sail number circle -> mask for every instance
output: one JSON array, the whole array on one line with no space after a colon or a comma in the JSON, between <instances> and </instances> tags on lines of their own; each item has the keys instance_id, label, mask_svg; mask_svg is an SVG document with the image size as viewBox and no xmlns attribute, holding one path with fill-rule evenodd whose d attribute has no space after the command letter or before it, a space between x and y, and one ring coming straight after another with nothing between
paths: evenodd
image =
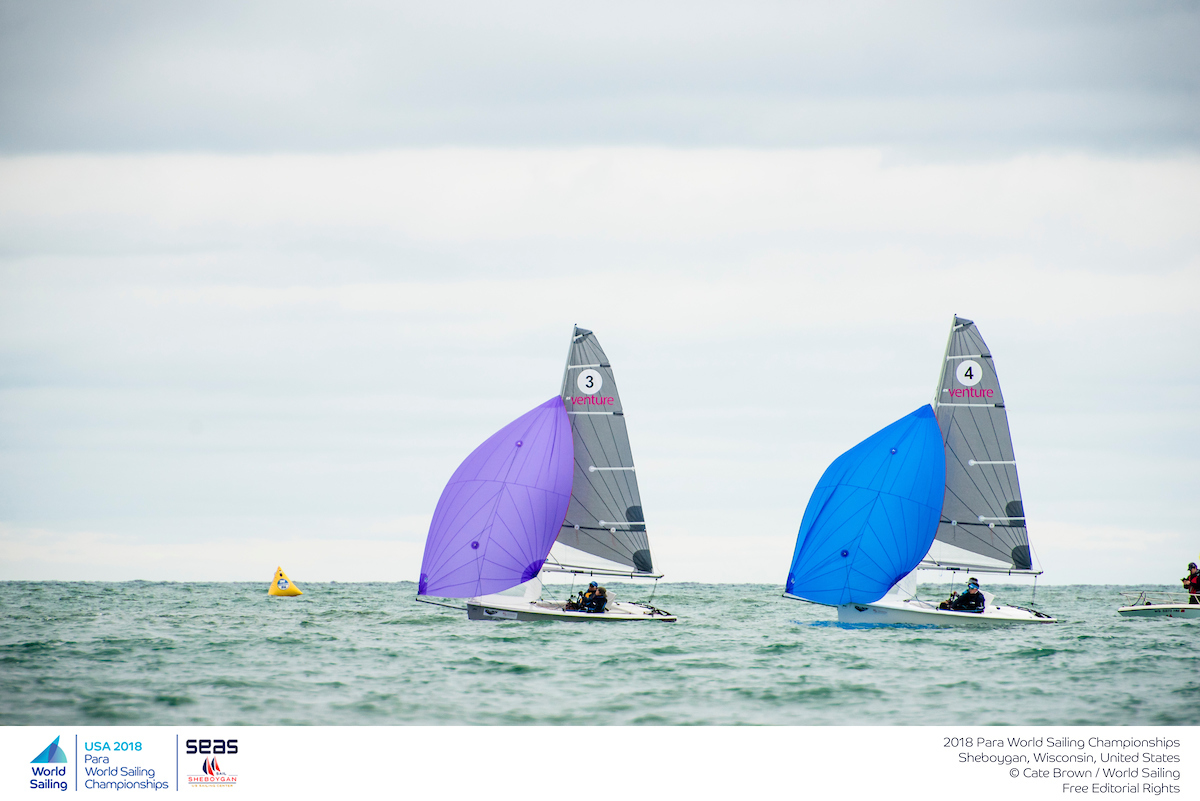
<instances>
[{"instance_id":1,"label":"sail number circle","mask_svg":"<svg viewBox=\"0 0 1200 801\"><path fill-rule=\"evenodd\" d=\"M577 379L577 385L580 391L586 395L592 395L599 391L603 384L603 379L600 373L593 369L588 369L581 372Z\"/></svg>"},{"instance_id":2,"label":"sail number circle","mask_svg":"<svg viewBox=\"0 0 1200 801\"><path fill-rule=\"evenodd\" d=\"M979 383L983 376L982 368L979 363L973 360L965 360L956 368L956 377L958 382L965 386L974 386Z\"/></svg>"}]
</instances>

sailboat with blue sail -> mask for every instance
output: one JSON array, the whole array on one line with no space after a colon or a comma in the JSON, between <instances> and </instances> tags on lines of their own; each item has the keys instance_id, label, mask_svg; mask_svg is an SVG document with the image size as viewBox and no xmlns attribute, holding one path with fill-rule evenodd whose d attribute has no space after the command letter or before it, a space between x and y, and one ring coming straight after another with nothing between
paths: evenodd
<instances>
[{"instance_id":1,"label":"sailboat with blue sail","mask_svg":"<svg viewBox=\"0 0 1200 801\"><path fill-rule=\"evenodd\" d=\"M543 598L543 574L561 573L594 577L661 578L654 569L624 415L610 363L591 330L574 328L561 393L506 425L473 451L456 470L443 491L433 515L421 567L418 597L466 598L466 609L471 620L673 621L677 618L652 606L606 596L603 603L580 604Z\"/></svg>"},{"instance_id":2,"label":"sailboat with blue sail","mask_svg":"<svg viewBox=\"0 0 1200 801\"><path fill-rule=\"evenodd\" d=\"M960 625L1056 622L1052 617L1032 609L999 604L985 591L983 610L961 610L916 598L917 569L1013 575L1040 575L1033 563L1005 408L991 354L972 320L954 317L934 403L921 407L863 441L834 461L819 480L804 514L785 588L785 597L838 607L839 622L855 623Z\"/></svg>"}]
</instances>

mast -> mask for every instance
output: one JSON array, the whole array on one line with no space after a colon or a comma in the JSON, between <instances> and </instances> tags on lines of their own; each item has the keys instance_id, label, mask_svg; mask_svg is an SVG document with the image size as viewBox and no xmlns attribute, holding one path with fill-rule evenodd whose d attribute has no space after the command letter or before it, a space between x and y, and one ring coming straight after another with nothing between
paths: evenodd
<instances>
[{"instance_id":1,"label":"mast","mask_svg":"<svg viewBox=\"0 0 1200 801\"><path fill-rule=\"evenodd\" d=\"M939 368L938 382L935 391L932 403L932 407L936 413L942 398L940 397L945 370L953 341L954 333L958 319L956 314L952 314L952 319L950 332L948 336L943 358Z\"/></svg>"}]
</instances>

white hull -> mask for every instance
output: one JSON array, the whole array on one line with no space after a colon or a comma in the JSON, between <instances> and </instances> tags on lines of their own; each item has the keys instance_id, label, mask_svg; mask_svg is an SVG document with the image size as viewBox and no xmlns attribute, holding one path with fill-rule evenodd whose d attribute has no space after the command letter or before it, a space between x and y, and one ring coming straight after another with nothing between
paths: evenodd
<instances>
[{"instance_id":1,"label":"white hull","mask_svg":"<svg viewBox=\"0 0 1200 801\"><path fill-rule=\"evenodd\" d=\"M612 601L604 613L593 613L566 610L563 602L536 600L497 595L468 599L467 604L468 618L472 620L517 621L536 621L553 620L575 622L616 621L645 621L676 622L677 617L651 606L628 602Z\"/></svg>"},{"instance_id":2,"label":"white hull","mask_svg":"<svg viewBox=\"0 0 1200 801\"><path fill-rule=\"evenodd\" d=\"M1057 622L1056 618L1022 607L989 604L983 613L942 610L933 604L915 599L902 600L886 596L878 602L871 604L847 604L838 606L838 620L842 623L857 624L963 626L1028 624Z\"/></svg>"},{"instance_id":3,"label":"white hull","mask_svg":"<svg viewBox=\"0 0 1200 801\"><path fill-rule=\"evenodd\" d=\"M1170 604L1153 603L1141 605L1122 607L1117 610L1120 615L1128 617L1153 618L1171 618L1200 619L1200 604Z\"/></svg>"}]
</instances>

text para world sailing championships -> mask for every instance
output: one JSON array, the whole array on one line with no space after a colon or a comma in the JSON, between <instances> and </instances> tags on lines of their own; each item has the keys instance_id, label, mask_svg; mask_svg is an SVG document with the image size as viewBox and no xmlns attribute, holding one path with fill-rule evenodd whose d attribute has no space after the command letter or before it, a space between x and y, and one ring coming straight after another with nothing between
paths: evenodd
<instances>
[{"instance_id":1,"label":"text para world sailing championships","mask_svg":"<svg viewBox=\"0 0 1200 801\"><path fill-rule=\"evenodd\" d=\"M1001 748L1073 748L1079 750L1087 748L1114 748L1123 749L1164 748L1168 749L1180 747L1180 739L1154 737L1146 739L1130 738L1117 739L1097 737L1091 737L1086 742L1082 739L1067 737L1060 738L1048 737L1023 738L1017 737L998 738L978 737L943 737L943 747L948 748L966 747Z\"/></svg>"},{"instance_id":2,"label":"text para world sailing championships","mask_svg":"<svg viewBox=\"0 0 1200 801\"><path fill-rule=\"evenodd\" d=\"M614 397L583 396L574 396L570 398L572 405L612 405L616 402Z\"/></svg>"},{"instance_id":3,"label":"text para world sailing championships","mask_svg":"<svg viewBox=\"0 0 1200 801\"><path fill-rule=\"evenodd\" d=\"M1180 740L1168 737L1134 738L1089 737L1085 740L1077 737L942 737L942 748L973 748L1002 750L998 753L958 751L958 762L1003 765L1030 765L1025 768L1011 767L1008 773L1012 778L1039 779L1125 779L1131 782L1118 784L1108 781L1086 784L1062 783L1062 793L1085 793L1100 795L1159 795L1180 793L1179 784L1166 784L1164 780L1179 781L1181 772L1169 764L1182 761L1178 753L1162 753L1180 747ZM1006 752L1002 749L1044 749L1026 753ZM1143 763L1110 768L1104 764ZM1155 779L1159 781L1138 783L1137 779ZM1089 749L1097 749L1098 753L1085 753Z\"/></svg>"}]
</instances>

